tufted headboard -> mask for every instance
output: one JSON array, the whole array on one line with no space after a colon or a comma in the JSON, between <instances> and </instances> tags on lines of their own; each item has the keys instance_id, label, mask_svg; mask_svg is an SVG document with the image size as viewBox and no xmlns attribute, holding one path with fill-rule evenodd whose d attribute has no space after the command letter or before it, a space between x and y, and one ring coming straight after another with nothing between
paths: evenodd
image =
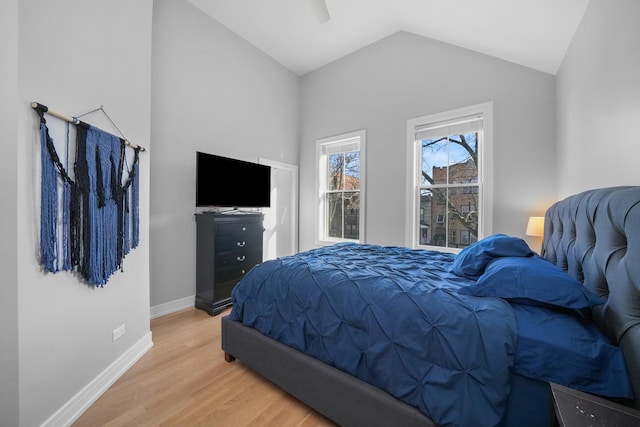
<instances>
[{"instance_id":1,"label":"tufted headboard","mask_svg":"<svg viewBox=\"0 0 640 427\"><path fill-rule=\"evenodd\" d=\"M623 351L636 396L633 406L640 407L640 186L627 186L591 190L571 196L552 205L546 212L542 256L567 272L604 299L606 303L593 308L593 319L599 327L613 342L618 344Z\"/></svg>"}]
</instances>

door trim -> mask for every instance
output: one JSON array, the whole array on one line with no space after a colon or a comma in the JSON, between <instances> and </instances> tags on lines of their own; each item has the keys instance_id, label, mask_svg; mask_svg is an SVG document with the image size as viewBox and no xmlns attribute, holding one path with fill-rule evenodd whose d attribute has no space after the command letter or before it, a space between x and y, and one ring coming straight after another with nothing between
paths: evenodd
<instances>
[{"instance_id":1,"label":"door trim","mask_svg":"<svg viewBox=\"0 0 640 427\"><path fill-rule=\"evenodd\" d=\"M294 253L298 253L298 191L299 171L299 167L296 165L289 164L272 160L261 157L259 159L259 163L273 168L286 170L292 173L291 192L290 196L291 202L291 239L290 243Z\"/></svg>"}]
</instances>

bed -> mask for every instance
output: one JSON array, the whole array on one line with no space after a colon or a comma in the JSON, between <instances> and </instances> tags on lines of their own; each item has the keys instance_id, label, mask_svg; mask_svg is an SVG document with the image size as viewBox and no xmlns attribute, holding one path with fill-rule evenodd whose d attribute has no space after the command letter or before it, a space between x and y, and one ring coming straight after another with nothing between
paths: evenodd
<instances>
[{"instance_id":1,"label":"bed","mask_svg":"<svg viewBox=\"0 0 640 427\"><path fill-rule=\"evenodd\" d=\"M556 382L638 406L633 390L640 390L640 187L616 187L585 192L556 203L546 212L545 237L540 258L521 239L502 235L490 236L457 255L371 245L338 245L266 262L253 269L234 290L234 307L230 315L222 319L222 345L227 361L238 360L340 425L479 425L528 426L551 425L554 421L549 382ZM530 286L531 279L545 285L541 296L538 287ZM580 335L581 340L564 339L562 334ZM373 340L372 335L382 335L382 343ZM535 276L547 270L543 281ZM560 332L545 333L547 327ZM519 278L510 280L516 270Z\"/></svg>"}]
</instances>

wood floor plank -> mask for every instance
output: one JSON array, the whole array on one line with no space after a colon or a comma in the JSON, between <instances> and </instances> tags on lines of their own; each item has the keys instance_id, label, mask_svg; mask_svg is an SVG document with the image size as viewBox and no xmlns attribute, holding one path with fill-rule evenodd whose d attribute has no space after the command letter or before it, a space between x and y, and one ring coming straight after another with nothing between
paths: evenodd
<instances>
[{"instance_id":1,"label":"wood floor plank","mask_svg":"<svg viewBox=\"0 0 640 427\"><path fill-rule=\"evenodd\" d=\"M108 390L74 423L73 427L98 426L120 427L127 426L221 426L229 427L260 426L322 427L335 426L332 422L301 403L246 367L239 361L227 363L220 345L221 329L220 318L228 313L229 309L217 316L212 317L203 311L192 308L155 319L151 321L154 346Z\"/></svg>"}]
</instances>

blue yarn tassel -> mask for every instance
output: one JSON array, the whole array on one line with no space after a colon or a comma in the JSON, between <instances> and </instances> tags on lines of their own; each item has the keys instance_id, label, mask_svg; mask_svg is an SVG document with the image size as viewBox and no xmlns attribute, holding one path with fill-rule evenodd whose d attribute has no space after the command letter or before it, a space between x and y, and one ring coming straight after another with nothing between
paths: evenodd
<instances>
[{"instance_id":1,"label":"blue yarn tassel","mask_svg":"<svg viewBox=\"0 0 640 427\"><path fill-rule=\"evenodd\" d=\"M88 283L102 287L113 273L122 267L124 255L139 244L139 198L138 153L137 149L130 176L125 186L121 185L124 150L121 139L94 127L78 127L78 139L75 169L75 181L71 179L59 159L42 115L40 131L42 172L41 179L41 202L40 261L45 271L50 272L76 269ZM58 187L62 182L62 218L59 217ZM59 242L59 218L62 223L61 238ZM67 148L67 168L69 154Z\"/></svg>"},{"instance_id":2,"label":"blue yarn tassel","mask_svg":"<svg viewBox=\"0 0 640 427\"><path fill-rule=\"evenodd\" d=\"M119 182L119 178L114 176L114 170L112 166L120 163L120 139L99 129L91 127L87 130L86 147L86 160L89 182L89 186L87 219L89 228L88 241L84 242L89 254L88 263L83 269L86 278L90 283L100 286L106 284L111 274L120 268L121 261L118 257L118 207L113 194L113 182Z\"/></svg>"},{"instance_id":3,"label":"blue yarn tassel","mask_svg":"<svg viewBox=\"0 0 640 427\"><path fill-rule=\"evenodd\" d=\"M46 271L54 273L58 271L57 258L57 242L58 194L57 190L58 182L58 173L47 148L47 144L50 138L45 123L40 123L41 149L41 218L40 241L40 261Z\"/></svg>"},{"instance_id":4,"label":"blue yarn tassel","mask_svg":"<svg viewBox=\"0 0 640 427\"><path fill-rule=\"evenodd\" d=\"M65 181L63 184L63 201L62 230L62 239L63 259L62 270L67 271L72 270L71 257L70 221L71 193L71 184Z\"/></svg>"},{"instance_id":5,"label":"blue yarn tassel","mask_svg":"<svg viewBox=\"0 0 640 427\"><path fill-rule=\"evenodd\" d=\"M134 174L132 185L132 229L132 248L136 248L139 244L139 176L139 163L137 160L134 164L132 170ZM136 161L137 159L138 154L136 151Z\"/></svg>"},{"instance_id":6,"label":"blue yarn tassel","mask_svg":"<svg viewBox=\"0 0 640 427\"><path fill-rule=\"evenodd\" d=\"M123 228L123 254L126 255L130 252L131 248L130 240L131 233L131 220L130 203L132 188L130 185L125 191L123 195L124 210L123 219L124 223Z\"/></svg>"}]
</instances>

